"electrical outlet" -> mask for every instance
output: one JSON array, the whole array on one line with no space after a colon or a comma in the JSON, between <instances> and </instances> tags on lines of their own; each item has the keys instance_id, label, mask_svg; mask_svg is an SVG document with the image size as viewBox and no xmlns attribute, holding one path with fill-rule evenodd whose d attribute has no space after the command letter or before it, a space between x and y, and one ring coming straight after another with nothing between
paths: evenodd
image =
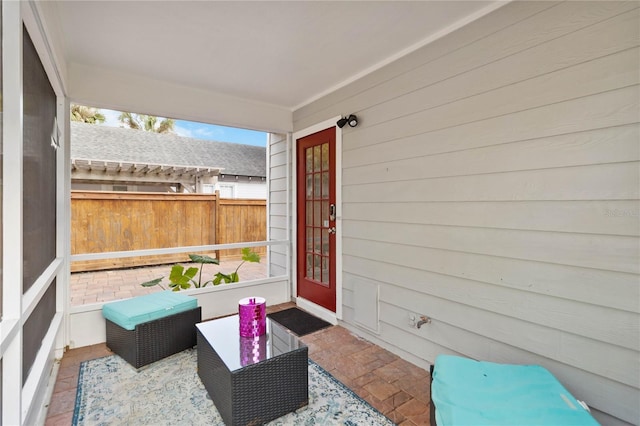
<instances>
[{"instance_id":1,"label":"electrical outlet","mask_svg":"<svg viewBox=\"0 0 640 426\"><path fill-rule=\"evenodd\" d=\"M416 314L413 313L409 313L408 316L408 325L413 328L417 327L416 326Z\"/></svg>"}]
</instances>

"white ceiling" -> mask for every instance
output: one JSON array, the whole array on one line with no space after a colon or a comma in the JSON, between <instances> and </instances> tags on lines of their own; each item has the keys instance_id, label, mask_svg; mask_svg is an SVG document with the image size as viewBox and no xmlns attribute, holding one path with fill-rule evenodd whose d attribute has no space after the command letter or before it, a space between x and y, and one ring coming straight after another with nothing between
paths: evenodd
<instances>
[{"instance_id":1,"label":"white ceiling","mask_svg":"<svg viewBox=\"0 0 640 426\"><path fill-rule=\"evenodd\" d=\"M75 63L110 69L265 103L293 110L423 44L438 35L471 19L485 9L495 7L494 1L280 1L276 2L266 1L56 1L55 10L61 28L63 51L68 63Z\"/></svg>"}]
</instances>

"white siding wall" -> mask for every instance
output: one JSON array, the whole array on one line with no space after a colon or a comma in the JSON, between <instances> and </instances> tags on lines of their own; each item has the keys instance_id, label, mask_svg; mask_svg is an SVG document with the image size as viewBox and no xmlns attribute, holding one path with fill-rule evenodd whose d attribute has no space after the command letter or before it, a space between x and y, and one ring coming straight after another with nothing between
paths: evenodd
<instances>
[{"instance_id":1,"label":"white siding wall","mask_svg":"<svg viewBox=\"0 0 640 426\"><path fill-rule=\"evenodd\" d=\"M236 183L236 194L235 198L246 199L260 199L265 200L267 195L267 187L266 183L254 183L245 182L241 183Z\"/></svg>"},{"instance_id":2,"label":"white siding wall","mask_svg":"<svg viewBox=\"0 0 640 426\"><path fill-rule=\"evenodd\" d=\"M270 134L268 143L269 147L268 151L269 159L267 166L269 170L269 227L268 234L270 240L283 240L288 239L287 232L287 171L289 166L287 164L287 142L286 135L280 134ZM272 246L270 249L270 276L278 276L287 273L286 268L286 256L287 254L285 246Z\"/></svg>"},{"instance_id":3,"label":"white siding wall","mask_svg":"<svg viewBox=\"0 0 640 426\"><path fill-rule=\"evenodd\" d=\"M294 112L295 132L339 114L357 113L361 125L343 129L343 242L344 324L419 364L433 361L438 354L447 353L500 362L537 363L546 366L579 398L590 404L601 423L640 422L639 159L639 76L639 2L514 2L323 98ZM380 322L377 335L354 323L353 284L364 281L379 285ZM408 311L429 315L434 322L419 329L408 327ZM285 157L281 150L271 155Z\"/></svg>"},{"instance_id":4,"label":"white siding wall","mask_svg":"<svg viewBox=\"0 0 640 426\"><path fill-rule=\"evenodd\" d=\"M253 182L232 182L220 181L215 184L207 184L203 185L203 193L214 193L218 190L221 198L250 199L258 199L265 200L267 197L267 183L257 178L257 180Z\"/></svg>"}]
</instances>

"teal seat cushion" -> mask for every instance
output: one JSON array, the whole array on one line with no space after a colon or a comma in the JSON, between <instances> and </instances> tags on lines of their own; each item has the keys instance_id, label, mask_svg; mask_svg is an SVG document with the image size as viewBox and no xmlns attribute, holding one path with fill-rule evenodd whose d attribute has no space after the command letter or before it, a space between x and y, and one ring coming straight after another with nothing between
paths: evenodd
<instances>
[{"instance_id":1,"label":"teal seat cushion","mask_svg":"<svg viewBox=\"0 0 640 426\"><path fill-rule=\"evenodd\" d=\"M560 383L547 369L536 365L514 365L475 361L467 358L445 355L439 355L436 360L432 380L431 396L436 410L435 417L438 426L463 425L576 425L584 426L599 424L590 414Z\"/></svg>"},{"instance_id":2,"label":"teal seat cushion","mask_svg":"<svg viewBox=\"0 0 640 426\"><path fill-rule=\"evenodd\" d=\"M197 308L197 299L186 295L170 291L164 291L110 303L103 305L102 312L104 317L123 328L127 330L134 330L136 325L151 321L171 315Z\"/></svg>"}]
</instances>

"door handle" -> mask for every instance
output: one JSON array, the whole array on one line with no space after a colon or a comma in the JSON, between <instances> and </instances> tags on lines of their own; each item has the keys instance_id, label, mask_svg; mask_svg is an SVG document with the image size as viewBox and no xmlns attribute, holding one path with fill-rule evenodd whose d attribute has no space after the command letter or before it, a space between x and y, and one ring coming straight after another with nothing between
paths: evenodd
<instances>
[{"instance_id":1,"label":"door handle","mask_svg":"<svg viewBox=\"0 0 640 426\"><path fill-rule=\"evenodd\" d=\"M335 227L331 227L327 229L328 233L330 234L334 234L336 233L336 229Z\"/></svg>"},{"instance_id":2,"label":"door handle","mask_svg":"<svg viewBox=\"0 0 640 426\"><path fill-rule=\"evenodd\" d=\"M329 220L331 221L335 221L336 219L336 208L335 204L330 204L329 209Z\"/></svg>"}]
</instances>

